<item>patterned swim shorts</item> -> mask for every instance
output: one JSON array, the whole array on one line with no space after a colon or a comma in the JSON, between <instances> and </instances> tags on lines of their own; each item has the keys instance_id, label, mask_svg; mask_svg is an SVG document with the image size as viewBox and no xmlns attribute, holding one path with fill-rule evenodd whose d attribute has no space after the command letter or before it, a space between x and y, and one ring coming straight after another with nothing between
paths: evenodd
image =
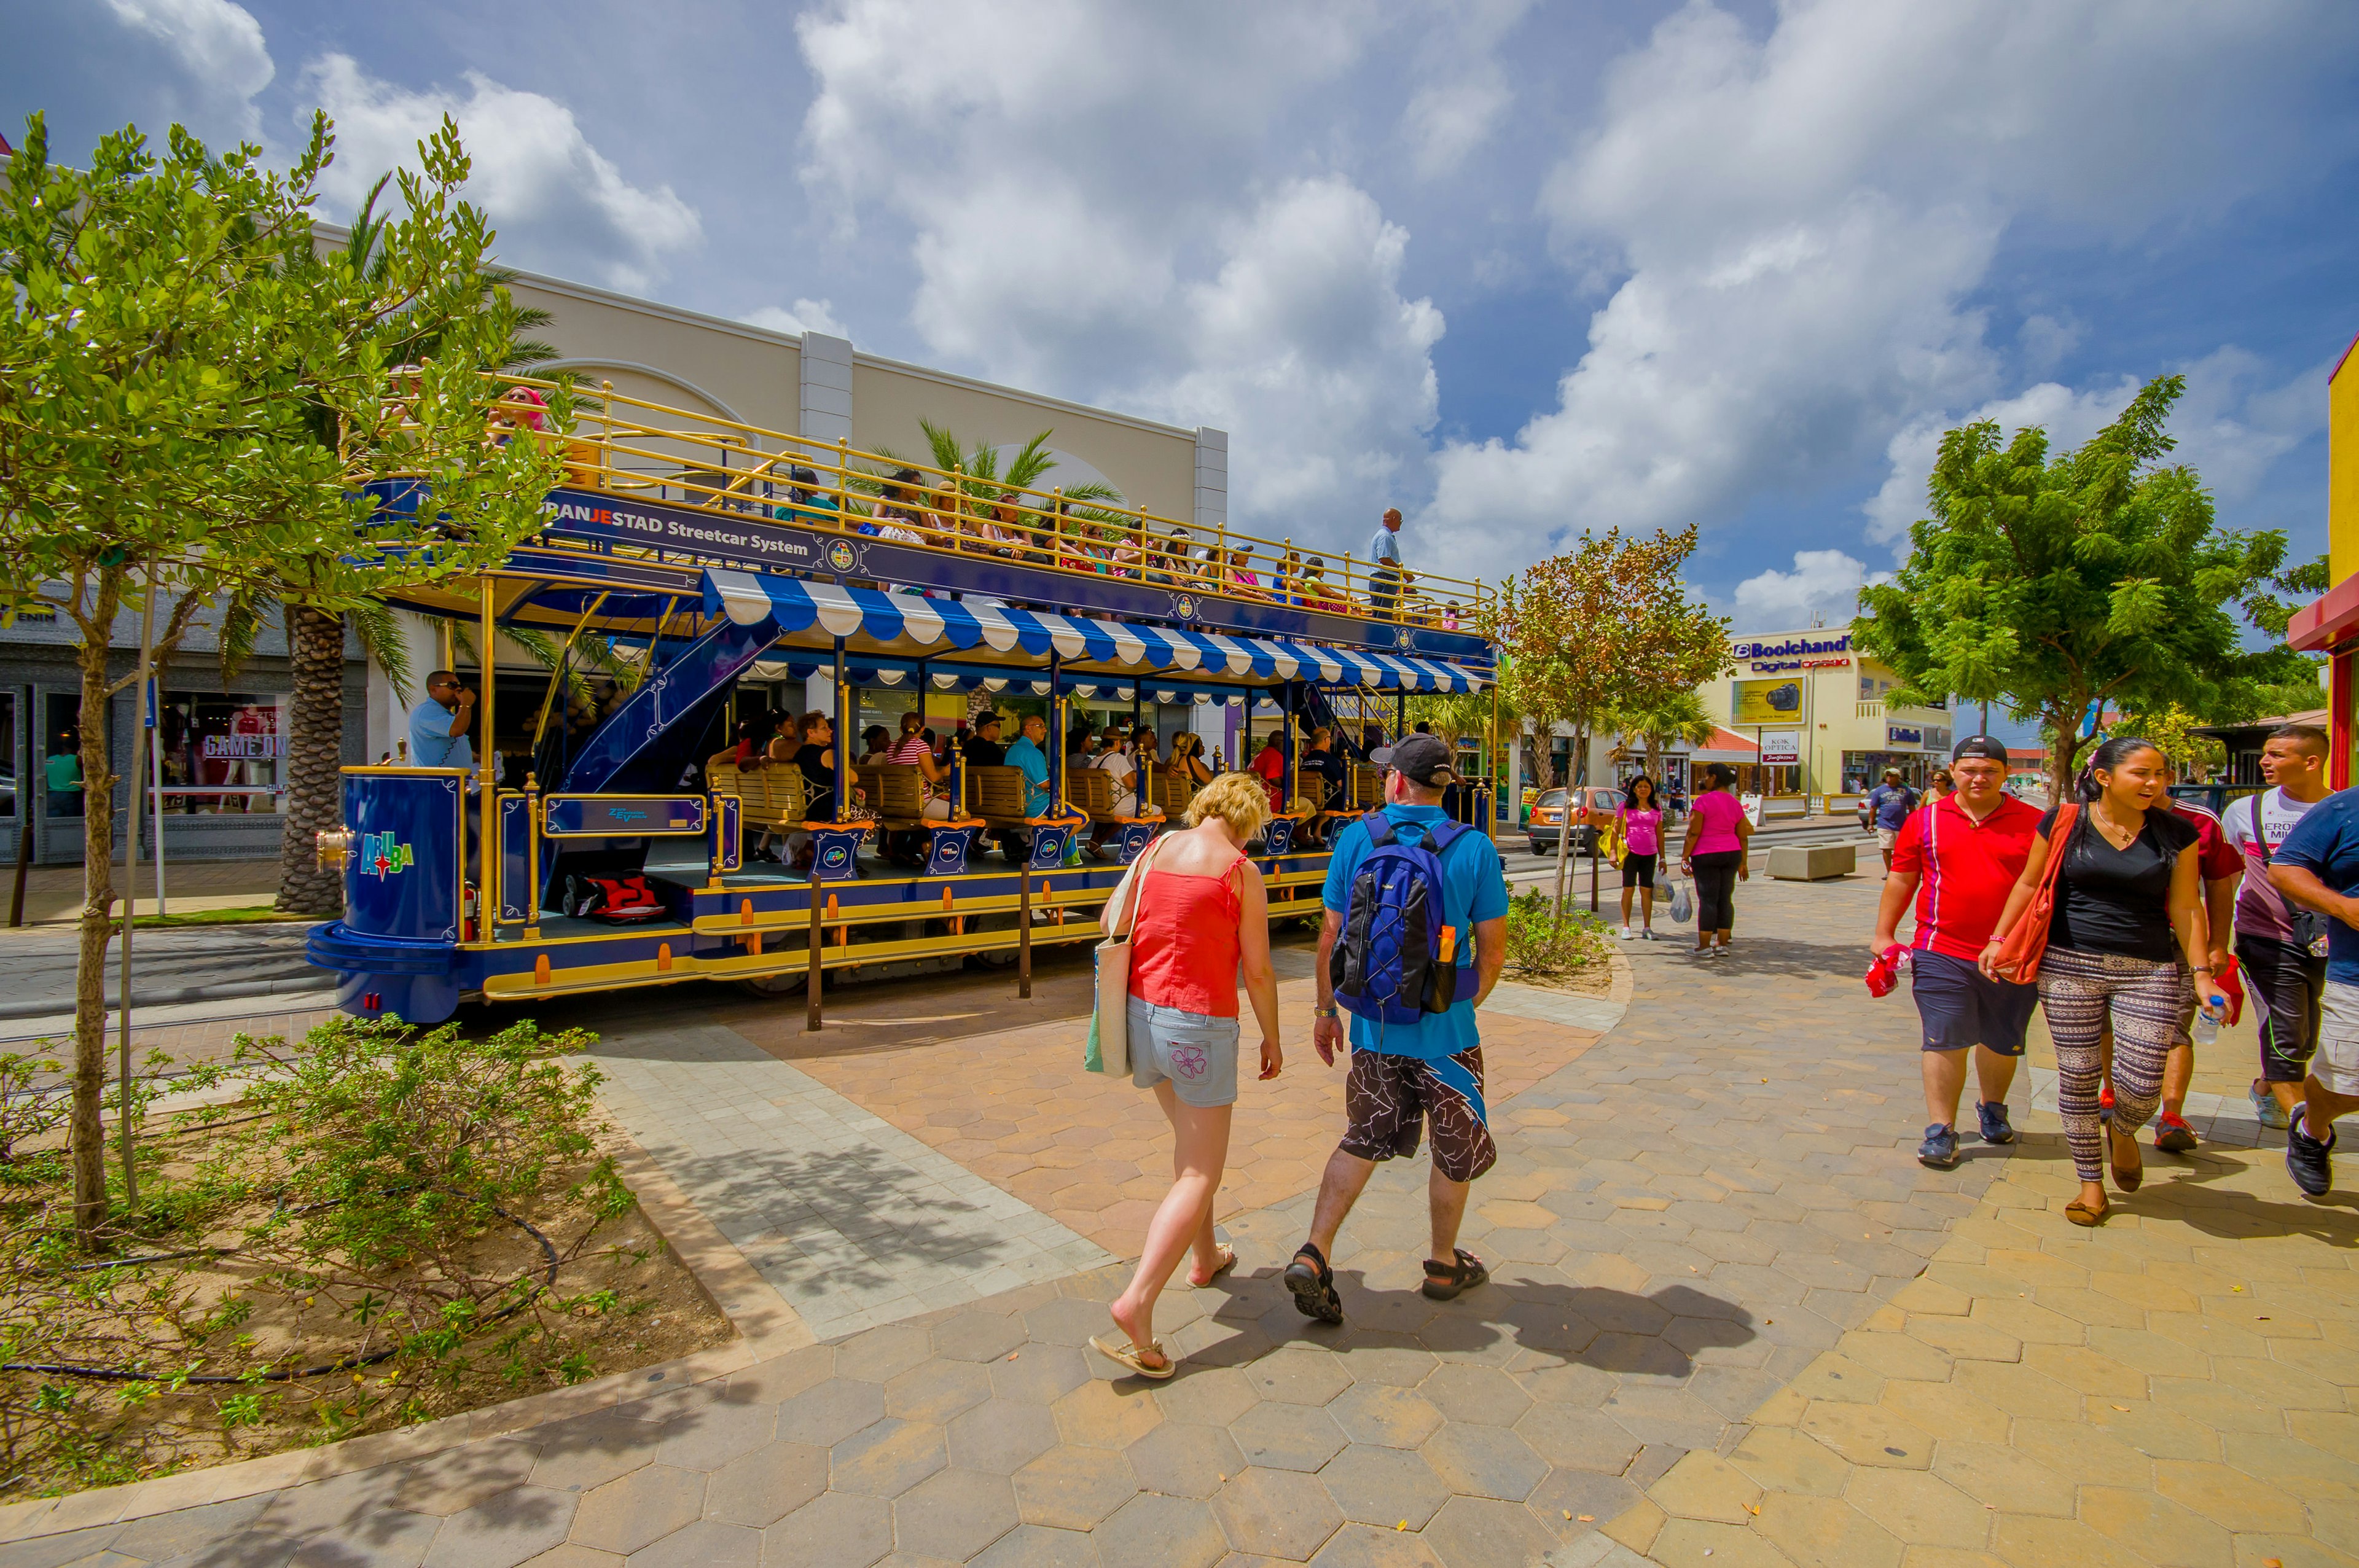
<instances>
[{"instance_id":1,"label":"patterned swim shorts","mask_svg":"<svg viewBox=\"0 0 2359 1568\"><path fill-rule=\"evenodd\" d=\"M1354 1049L1346 1084L1347 1128L1340 1148L1353 1156L1377 1162L1416 1154L1423 1124L1430 1120L1434 1165L1448 1180L1468 1182L1486 1172L1495 1161L1496 1150L1488 1129L1483 1088L1482 1054L1479 1046L1449 1057L1427 1059Z\"/></svg>"}]
</instances>

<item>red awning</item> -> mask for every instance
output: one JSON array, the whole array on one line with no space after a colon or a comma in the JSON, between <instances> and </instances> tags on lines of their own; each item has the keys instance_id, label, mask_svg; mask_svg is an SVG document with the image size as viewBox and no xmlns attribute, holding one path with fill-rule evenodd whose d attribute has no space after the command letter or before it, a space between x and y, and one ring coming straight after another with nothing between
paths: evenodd
<instances>
[{"instance_id":1,"label":"red awning","mask_svg":"<svg viewBox=\"0 0 2359 1568\"><path fill-rule=\"evenodd\" d=\"M2327 652L2359 633L2359 574L2337 583L2317 600L2295 612L2288 622L2288 642L2296 651Z\"/></svg>"}]
</instances>

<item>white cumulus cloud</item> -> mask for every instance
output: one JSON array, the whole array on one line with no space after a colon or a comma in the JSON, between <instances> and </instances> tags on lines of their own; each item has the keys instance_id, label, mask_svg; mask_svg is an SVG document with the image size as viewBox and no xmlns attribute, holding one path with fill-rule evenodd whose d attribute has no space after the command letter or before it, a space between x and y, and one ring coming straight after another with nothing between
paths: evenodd
<instances>
[{"instance_id":1,"label":"white cumulus cloud","mask_svg":"<svg viewBox=\"0 0 2359 1568\"><path fill-rule=\"evenodd\" d=\"M670 257L701 243L699 215L665 183L647 189L634 184L592 144L571 108L545 95L509 88L476 71L466 72L464 95L440 89L415 92L371 76L350 56L331 53L309 64L302 78L302 102L323 106L336 124L338 157L322 179L322 194L341 212L354 210L376 178L398 165L415 165L417 143L435 132L445 114L453 118L473 163L467 195L487 211L499 232L498 253L505 261L631 292L647 292L662 280Z\"/></svg>"},{"instance_id":2,"label":"white cumulus cloud","mask_svg":"<svg viewBox=\"0 0 2359 1568\"><path fill-rule=\"evenodd\" d=\"M1081 0L838 0L799 19L798 35L819 87L804 123L804 179L845 243L905 254L915 278L908 320L932 357L990 377L1169 420L1231 429L1231 514L1319 543L1366 526L1406 475L1417 484L1437 401L1430 350L1443 328L1439 311L1401 287L1408 235L1365 188L1318 154L1272 149L1285 114L1332 83L1395 18L1372 0L1266 6L1233 0L1180 8L1091 5Z\"/></svg>"},{"instance_id":3,"label":"white cumulus cloud","mask_svg":"<svg viewBox=\"0 0 2359 1568\"><path fill-rule=\"evenodd\" d=\"M831 300L798 297L790 309L775 306L761 307L741 318L746 324L799 336L810 330L830 336L850 338L850 330L835 316Z\"/></svg>"},{"instance_id":4,"label":"white cumulus cloud","mask_svg":"<svg viewBox=\"0 0 2359 1568\"><path fill-rule=\"evenodd\" d=\"M1768 569L1740 583L1735 592L1736 629L1740 632L1771 632L1846 622L1856 613L1858 596L1864 586L1891 579L1888 572L1870 573L1864 562L1837 548L1795 552L1792 571Z\"/></svg>"},{"instance_id":5,"label":"white cumulus cloud","mask_svg":"<svg viewBox=\"0 0 2359 1568\"><path fill-rule=\"evenodd\" d=\"M2098 242L2126 240L2166 220L2213 216L2256 188L2311 124L2321 83L2359 35L2359 12L2299 0L2224 8L2185 0L2053 6L2028 0L1941 0L1899 7L1876 0L1786 0L1763 28L1695 0L1608 71L1603 114L1558 167L1540 200L1560 259L1609 293L1551 410L1533 417L1512 440L1451 444L1438 455L1431 522L1502 560L1528 556L1573 528L1729 524L1765 493L1819 492L1935 413L2002 397L2008 358L1989 342L1974 298L2010 226L2032 220ZM2027 354L2060 353L2072 329L2048 321L2027 330Z\"/></svg>"}]
</instances>

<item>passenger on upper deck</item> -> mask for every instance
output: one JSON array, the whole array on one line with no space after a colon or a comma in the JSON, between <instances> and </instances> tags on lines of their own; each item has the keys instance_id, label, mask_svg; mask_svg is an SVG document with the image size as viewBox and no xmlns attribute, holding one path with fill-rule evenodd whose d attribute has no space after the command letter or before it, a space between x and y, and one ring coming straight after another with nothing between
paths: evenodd
<instances>
[{"instance_id":1,"label":"passenger on upper deck","mask_svg":"<svg viewBox=\"0 0 2359 1568\"><path fill-rule=\"evenodd\" d=\"M1387 509L1369 546L1369 555L1375 565L1371 573L1371 600L1378 615L1388 615L1397 602L1402 577L1401 557L1397 536L1404 520L1398 509Z\"/></svg>"},{"instance_id":2,"label":"passenger on upper deck","mask_svg":"<svg viewBox=\"0 0 2359 1568\"><path fill-rule=\"evenodd\" d=\"M915 508L920 475L915 469L902 468L881 489L881 503L876 509L877 524L866 531L899 543L924 544L924 538L919 529L924 521Z\"/></svg>"},{"instance_id":3,"label":"passenger on upper deck","mask_svg":"<svg viewBox=\"0 0 2359 1568\"><path fill-rule=\"evenodd\" d=\"M819 479L815 470L806 466L796 466L789 469L788 507L777 509L778 514L785 519L832 528L838 524L842 514L835 498L819 490Z\"/></svg>"}]
</instances>

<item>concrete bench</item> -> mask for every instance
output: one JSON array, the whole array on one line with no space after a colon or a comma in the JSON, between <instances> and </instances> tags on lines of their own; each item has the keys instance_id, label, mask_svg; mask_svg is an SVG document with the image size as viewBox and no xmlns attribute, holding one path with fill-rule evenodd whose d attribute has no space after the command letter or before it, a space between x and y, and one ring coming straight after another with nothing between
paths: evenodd
<instances>
[{"instance_id":1,"label":"concrete bench","mask_svg":"<svg viewBox=\"0 0 2359 1568\"><path fill-rule=\"evenodd\" d=\"M1856 849L1853 844L1803 846L1776 846L1769 850L1768 875L1774 880L1815 881L1851 875L1856 869Z\"/></svg>"}]
</instances>

